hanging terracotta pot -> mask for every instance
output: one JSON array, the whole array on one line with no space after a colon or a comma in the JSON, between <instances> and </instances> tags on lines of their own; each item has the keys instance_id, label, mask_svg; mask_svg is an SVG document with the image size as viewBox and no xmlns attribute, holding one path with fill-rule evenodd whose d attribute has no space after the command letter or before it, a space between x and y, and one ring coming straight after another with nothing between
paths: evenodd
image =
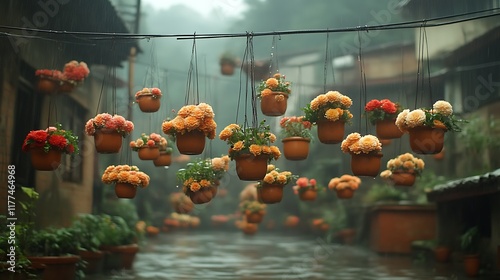
<instances>
[{"instance_id":1,"label":"hanging terracotta pot","mask_svg":"<svg viewBox=\"0 0 500 280\"><path fill-rule=\"evenodd\" d=\"M42 171L51 171L56 169L60 166L62 155L62 151L52 149L47 152L44 151L43 148L30 148L31 159L32 165L34 169Z\"/></svg>"},{"instance_id":2,"label":"hanging terracotta pot","mask_svg":"<svg viewBox=\"0 0 500 280\"><path fill-rule=\"evenodd\" d=\"M61 81L61 82L57 90L58 90L58 92L68 93L73 91L75 89L76 85L75 83L67 81Z\"/></svg>"},{"instance_id":3,"label":"hanging terracotta pot","mask_svg":"<svg viewBox=\"0 0 500 280\"><path fill-rule=\"evenodd\" d=\"M178 149L181 154L190 155L197 155L202 153L204 149L206 139L205 135L202 131L198 130L194 130L181 134L176 134L176 144Z\"/></svg>"},{"instance_id":4,"label":"hanging terracotta pot","mask_svg":"<svg viewBox=\"0 0 500 280\"><path fill-rule=\"evenodd\" d=\"M111 153L118 153L121 148L123 139L122 135L115 130L97 129L94 135L94 139L95 147L97 152L106 154Z\"/></svg>"},{"instance_id":5,"label":"hanging terracotta pot","mask_svg":"<svg viewBox=\"0 0 500 280\"><path fill-rule=\"evenodd\" d=\"M414 173L412 172L407 172L393 171L391 177L390 177L395 186L413 186L415 182L416 177Z\"/></svg>"},{"instance_id":6,"label":"hanging terracotta pot","mask_svg":"<svg viewBox=\"0 0 500 280\"><path fill-rule=\"evenodd\" d=\"M53 79L45 77L39 77L37 83L37 87L36 85L37 91L38 91L42 93L49 94L57 92L57 90L59 86L60 81Z\"/></svg>"},{"instance_id":7,"label":"hanging terracotta pot","mask_svg":"<svg viewBox=\"0 0 500 280\"><path fill-rule=\"evenodd\" d=\"M336 193L338 198L343 199L348 199L352 198L354 194L354 190L350 188L346 188L342 189L336 189Z\"/></svg>"},{"instance_id":8,"label":"hanging terracotta pot","mask_svg":"<svg viewBox=\"0 0 500 280\"><path fill-rule=\"evenodd\" d=\"M261 187L257 188L258 192L258 197L261 203L272 204L281 202L283 195L283 189L284 185L282 184L270 184L263 182Z\"/></svg>"},{"instance_id":9,"label":"hanging terracotta pot","mask_svg":"<svg viewBox=\"0 0 500 280\"><path fill-rule=\"evenodd\" d=\"M66 256L42 256L38 257L32 256L28 256L32 267L36 269L43 269L42 275L41 279L46 280L71 280L75 279L76 275L76 265L80 258L79 256L73 255Z\"/></svg>"},{"instance_id":10,"label":"hanging terracotta pot","mask_svg":"<svg viewBox=\"0 0 500 280\"><path fill-rule=\"evenodd\" d=\"M345 126L345 122L341 121L337 121L319 120L317 123L318 138L321 143L328 144L336 144L342 142L344 137Z\"/></svg>"},{"instance_id":11,"label":"hanging terracotta pot","mask_svg":"<svg viewBox=\"0 0 500 280\"><path fill-rule=\"evenodd\" d=\"M400 130L399 129L395 123L395 119L390 119L392 120L382 120L377 122L376 125L376 134L378 138L383 139L391 139L400 138L404 133Z\"/></svg>"},{"instance_id":12,"label":"hanging terracotta pot","mask_svg":"<svg viewBox=\"0 0 500 280\"><path fill-rule=\"evenodd\" d=\"M153 112L157 112L159 109L161 104L160 100L161 96L155 96L152 94L142 94L144 95L139 95L136 100L136 101L139 105L139 107L142 112L146 112L148 113Z\"/></svg>"},{"instance_id":13,"label":"hanging terracotta pot","mask_svg":"<svg viewBox=\"0 0 500 280\"><path fill-rule=\"evenodd\" d=\"M386 146L391 144L392 140L390 139L380 139L379 137L379 140L382 145L382 146Z\"/></svg>"},{"instance_id":14,"label":"hanging terracotta pot","mask_svg":"<svg viewBox=\"0 0 500 280\"><path fill-rule=\"evenodd\" d=\"M201 189L195 192L189 192L189 196L194 204L203 204L211 201L213 197L213 194L211 188L213 187L202 187Z\"/></svg>"},{"instance_id":15,"label":"hanging terracotta pot","mask_svg":"<svg viewBox=\"0 0 500 280\"><path fill-rule=\"evenodd\" d=\"M249 235L253 235L257 232L258 228L258 224L252 223L246 223L246 224L242 226L242 230L244 234Z\"/></svg>"},{"instance_id":16,"label":"hanging terracotta pot","mask_svg":"<svg viewBox=\"0 0 500 280\"><path fill-rule=\"evenodd\" d=\"M245 214L247 223L252 223L256 224L257 223L261 223L263 219L265 213L264 211L254 212L246 211L246 213Z\"/></svg>"},{"instance_id":17,"label":"hanging terracotta pot","mask_svg":"<svg viewBox=\"0 0 500 280\"><path fill-rule=\"evenodd\" d=\"M351 153L351 168L353 175L360 176L365 176L376 177L379 173L381 165L381 159L383 155L381 153L375 154L367 154L363 153L357 154Z\"/></svg>"},{"instance_id":18,"label":"hanging terracotta pot","mask_svg":"<svg viewBox=\"0 0 500 280\"><path fill-rule=\"evenodd\" d=\"M287 137L282 140L284 153L285 158L289 160L302 160L307 158L308 156L310 139L306 138L298 137Z\"/></svg>"},{"instance_id":19,"label":"hanging terracotta pot","mask_svg":"<svg viewBox=\"0 0 500 280\"><path fill-rule=\"evenodd\" d=\"M444 134L447 130L440 128L435 128L423 126L412 128L409 129L409 139L411 148L413 152L420 154L434 154L438 153L443 149L444 143Z\"/></svg>"},{"instance_id":20,"label":"hanging terracotta pot","mask_svg":"<svg viewBox=\"0 0 500 280\"><path fill-rule=\"evenodd\" d=\"M255 181L262 180L265 176L267 172L267 165L269 157L268 155L263 155L255 156L251 154L243 154L235 157L236 167L236 171L238 176L240 180Z\"/></svg>"},{"instance_id":21,"label":"hanging terracotta pot","mask_svg":"<svg viewBox=\"0 0 500 280\"><path fill-rule=\"evenodd\" d=\"M235 67L234 63L221 62L220 65L221 74L223 75L230 76L234 74L234 69Z\"/></svg>"},{"instance_id":22,"label":"hanging terracotta pot","mask_svg":"<svg viewBox=\"0 0 500 280\"><path fill-rule=\"evenodd\" d=\"M444 246L437 246L434 250L435 257L436 261L441 262L448 262L450 257L451 251L452 250L448 247Z\"/></svg>"},{"instance_id":23,"label":"hanging terracotta pot","mask_svg":"<svg viewBox=\"0 0 500 280\"><path fill-rule=\"evenodd\" d=\"M279 116L283 115L286 111L287 107L287 104L288 94L283 92L272 92L271 94L267 95L261 97L261 110L264 115L269 116Z\"/></svg>"},{"instance_id":24,"label":"hanging terracotta pot","mask_svg":"<svg viewBox=\"0 0 500 280\"><path fill-rule=\"evenodd\" d=\"M433 157L434 159L439 161L444 159L445 155L445 149L443 146L443 148L440 152L433 155Z\"/></svg>"},{"instance_id":25,"label":"hanging terracotta pot","mask_svg":"<svg viewBox=\"0 0 500 280\"><path fill-rule=\"evenodd\" d=\"M166 153L168 152L161 151L159 156L155 159L153 161L154 165L157 166L167 166L171 165L172 160L172 156L171 153Z\"/></svg>"},{"instance_id":26,"label":"hanging terracotta pot","mask_svg":"<svg viewBox=\"0 0 500 280\"><path fill-rule=\"evenodd\" d=\"M316 199L317 195L317 191L318 190L309 188L305 190L299 190L299 196L300 200L305 201L313 201Z\"/></svg>"},{"instance_id":27,"label":"hanging terracotta pot","mask_svg":"<svg viewBox=\"0 0 500 280\"><path fill-rule=\"evenodd\" d=\"M478 275L479 270L480 266L480 262L479 255L465 255L463 261L465 273L468 277L474 277Z\"/></svg>"},{"instance_id":28,"label":"hanging terracotta pot","mask_svg":"<svg viewBox=\"0 0 500 280\"><path fill-rule=\"evenodd\" d=\"M138 149L138 155L141 160L153 160L159 157L160 155L159 147L142 147Z\"/></svg>"},{"instance_id":29,"label":"hanging terracotta pot","mask_svg":"<svg viewBox=\"0 0 500 280\"><path fill-rule=\"evenodd\" d=\"M116 183L115 186L115 194L116 194L118 198L128 198L130 199L136 197L137 187L131 184L127 183Z\"/></svg>"}]
</instances>

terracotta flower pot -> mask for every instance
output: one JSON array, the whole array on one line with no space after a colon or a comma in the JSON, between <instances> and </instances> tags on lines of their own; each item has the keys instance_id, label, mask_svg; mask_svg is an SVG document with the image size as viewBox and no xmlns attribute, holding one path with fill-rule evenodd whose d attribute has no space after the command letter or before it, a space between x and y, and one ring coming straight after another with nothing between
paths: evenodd
<instances>
[{"instance_id":1,"label":"terracotta flower pot","mask_svg":"<svg viewBox=\"0 0 500 280\"><path fill-rule=\"evenodd\" d=\"M67 81L61 81L61 82L57 90L58 90L58 92L68 93L73 91L75 89L76 85L77 84Z\"/></svg>"},{"instance_id":2,"label":"terracotta flower pot","mask_svg":"<svg viewBox=\"0 0 500 280\"><path fill-rule=\"evenodd\" d=\"M444 135L446 131L445 129L421 126L409 129L409 139L411 148L413 152L420 154L434 154L438 153L443 149L444 143Z\"/></svg>"},{"instance_id":3,"label":"terracotta flower pot","mask_svg":"<svg viewBox=\"0 0 500 280\"><path fill-rule=\"evenodd\" d=\"M154 98L152 94L146 94L138 96L136 101L139 105L139 107L142 112L146 112L148 113L153 112L157 112L159 109L161 104L160 100L161 96L155 97Z\"/></svg>"},{"instance_id":4,"label":"terracotta flower pot","mask_svg":"<svg viewBox=\"0 0 500 280\"><path fill-rule=\"evenodd\" d=\"M62 155L62 151L52 149L46 152L41 148L31 148L30 152L31 156L31 161L33 166L36 170L47 171L51 171L56 169L60 166Z\"/></svg>"},{"instance_id":5,"label":"terracotta flower pot","mask_svg":"<svg viewBox=\"0 0 500 280\"><path fill-rule=\"evenodd\" d=\"M392 140L390 139L380 139L379 137L379 140L382 145L383 146L387 146L391 144Z\"/></svg>"},{"instance_id":6,"label":"terracotta flower pot","mask_svg":"<svg viewBox=\"0 0 500 280\"><path fill-rule=\"evenodd\" d=\"M394 171L396 172L392 172L391 179L395 186L413 186L415 182L416 177L414 173L412 172L406 172Z\"/></svg>"},{"instance_id":7,"label":"terracotta flower pot","mask_svg":"<svg viewBox=\"0 0 500 280\"><path fill-rule=\"evenodd\" d=\"M135 258L139 250L139 246L136 244L128 244L130 245L112 246L108 246L102 249L111 253L106 256L106 262L105 264L108 269L121 269L119 268L128 269L132 269Z\"/></svg>"},{"instance_id":8,"label":"terracotta flower pot","mask_svg":"<svg viewBox=\"0 0 500 280\"><path fill-rule=\"evenodd\" d=\"M282 140L284 153L285 158L289 160L302 160L308 158L310 139L299 137L288 137Z\"/></svg>"},{"instance_id":9,"label":"terracotta flower pot","mask_svg":"<svg viewBox=\"0 0 500 280\"><path fill-rule=\"evenodd\" d=\"M395 123L395 119L391 119L393 120L386 120L378 121L376 124L376 134L378 138L383 139L391 139L400 138L404 133L400 130L399 129Z\"/></svg>"},{"instance_id":10,"label":"terracotta flower pot","mask_svg":"<svg viewBox=\"0 0 500 280\"><path fill-rule=\"evenodd\" d=\"M155 159L153 161L154 165L157 166L167 166L171 165L172 160L172 156L171 153L166 153L168 152L161 151L159 156Z\"/></svg>"},{"instance_id":11,"label":"terracotta flower pot","mask_svg":"<svg viewBox=\"0 0 500 280\"><path fill-rule=\"evenodd\" d=\"M308 188L310 189L304 190L299 190L299 196L300 200L305 201L313 201L316 199L317 195L317 190Z\"/></svg>"},{"instance_id":12,"label":"terracotta flower pot","mask_svg":"<svg viewBox=\"0 0 500 280\"><path fill-rule=\"evenodd\" d=\"M39 77L37 83L37 91L38 91L42 93L49 94L57 92L59 85L60 81L51 78L45 77Z\"/></svg>"},{"instance_id":13,"label":"terracotta flower pot","mask_svg":"<svg viewBox=\"0 0 500 280\"><path fill-rule=\"evenodd\" d=\"M443 246L439 246L434 249L434 252L436 261L441 262L448 262L451 253L451 249L449 247Z\"/></svg>"},{"instance_id":14,"label":"terracotta flower pot","mask_svg":"<svg viewBox=\"0 0 500 280\"><path fill-rule=\"evenodd\" d=\"M211 201L213 197L213 193L212 192L211 187L202 187L201 189L195 192L189 192L189 196L194 204L203 204Z\"/></svg>"},{"instance_id":15,"label":"terracotta flower pot","mask_svg":"<svg viewBox=\"0 0 500 280\"><path fill-rule=\"evenodd\" d=\"M337 121L319 120L317 123L317 128L318 138L321 143L328 144L336 144L342 142L344 138L345 126L345 122L341 121Z\"/></svg>"},{"instance_id":16,"label":"terracotta flower pot","mask_svg":"<svg viewBox=\"0 0 500 280\"><path fill-rule=\"evenodd\" d=\"M356 231L353 229L351 228L348 228L340 230L338 234L344 244L351 245L354 243L354 240L356 236Z\"/></svg>"},{"instance_id":17,"label":"terracotta flower pot","mask_svg":"<svg viewBox=\"0 0 500 280\"><path fill-rule=\"evenodd\" d=\"M234 70L235 66L234 63L227 63L221 62L220 65L221 74L224 75L230 76L234 74Z\"/></svg>"},{"instance_id":18,"label":"terracotta flower pot","mask_svg":"<svg viewBox=\"0 0 500 280\"><path fill-rule=\"evenodd\" d=\"M31 262L31 266L34 268L43 269L42 280L74 280L76 275L76 263L80 260L80 256L72 255L66 256L46 256L36 257L28 256L28 258Z\"/></svg>"},{"instance_id":19,"label":"terracotta flower pot","mask_svg":"<svg viewBox=\"0 0 500 280\"><path fill-rule=\"evenodd\" d=\"M283 92L272 92L271 94L264 96L261 97L261 110L264 115L269 116L279 116L283 115L286 111L287 107L287 104L288 94ZM279 97L283 95L283 98Z\"/></svg>"},{"instance_id":20,"label":"terracotta flower pot","mask_svg":"<svg viewBox=\"0 0 500 280\"><path fill-rule=\"evenodd\" d=\"M212 193L212 199L215 198L218 192L218 185L212 185L210 188L210 189Z\"/></svg>"},{"instance_id":21,"label":"terracotta flower pot","mask_svg":"<svg viewBox=\"0 0 500 280\"><path fill-rule=\"evenodd\" d=\"M236 166L236 170L238 177L242 180L251 181L255 181L262 180L265 176L267 172L267 165L269 157L268 155L264 155L254 156L250 154L242 154L235 158Z\"/></svg>"},{"instance_id":22,"label":"terracotta flower pot","mask_svg":"<svg viewBox=\"0 0 500 280\"><path fill-rule=\"evenodd\" d=\"M342 189L336 189L336 193L338 198L343 199L348 199L352 198L354 194L354 190L350 188L346 188Z\"/></svg>"},{"instance_id":23,"label":"terracotta flower pot","mask_svg":"<svg viewBox=\"0 0 500 280\"><path fill-rule=\"evenodd\" d=\"M138 155L141 160L153 160L157 159L160 155L159 147L143 147L138 149Z\"/></svg>"},{"instance_id":24,"label":"terracotta flower pot","mask_svg":"<svg viewBox=\"0 0 500 280\"><path fill-rule=\"evenodd\" d=\"M261 223L263 219L265 213L262 211L258 211L260 212L249 212L245 213L247 223L252 223L254 224Z\"/></svg>"},{"instance_id":25,"label":"terracotta flower pot","mask_svg":"<svg viewBox=\"0 0 500 280\"><path fill-rule=\"evenodd\" d=\"M197 155L202 153L204 149L206 139L205 135L202 131L198 130L193 130L182 134L176 134L176 145L178 149L181 154L190 155Z\"/></svg>"},{"instance_id":26,"label":"terracotta flower pot","mask_svg":"<svg viewBox=\"0 0 500 280\"><path fill-rule=\"evenodd\" d=\"M375 154L367 154L363 153L357 154L351 153L351 168L353 175L358 176L363 176L376 177L379 173L381 165L381 159L383 155L381 153Z\"/></svg>"},{"instance_id":27,"label":"terracotta flower pot","mask_svg":"<svg viewBox=\"0 0 500 280\"><path fill-rule=\"evenodd\" d=\"M121 150L122 142L123 138L121 134L114 130L99 129L95 131L94 138L95 148L98 153L102 153L106 154L111 153L117 153Z\"/></svg>"},{"instance_id":28,"label":"terracotta flower pot","mask_svg":"<svg viewBox=\"0 0 500 280\"><path fill-rule=\"evenodd\" d=\"M137 188L137 187L131 184L127 183L116 183L115 186L115 194L120 198L133 198L136 196Z\"/></svg>"},{"instance_id":29,"label":"terracotta flower pot","mask_svg":"<svg viewBox=\"0 0 500 280\"><path fill-rule=\"evenodd\" d=\"M258 196L261 203L272 204L281 202L283 195L283 189L284 185L282 184L270 184L263 182L261 187L257 189L258 191Z\"/></svg>"},{"instance_id":30,"label":"terracotta flower pot","mask_svg":"<svg viewBox=\"0 0 500 280\"><path fill-rule=\"evenodd\" d=\"M103 268L104 254L102 251L91 251L83 250L79 252L79 254L82 260L86 262L85 269L84 268L85 274L94 274L99 273L101 272Z\"/></svg>"},{"instance_id":31,"label":"terracotta flower pot","mask_svg":"<svg viewBox=\"0 0 500 280\"><path fill-rule=\"evenodd\" d=\"M242 228L243 233L247 235L253 235L257 232L258 228L258 224L252 223L246 223Z\"/></svg>"},{"instance_id":32,"label":"terracotta flower pot","mask_svg":"<svg viewBox=\"0 0 500 280\"><path fill-rule=\"evenodd\" d=\"M463 261L465 273L468 277L474 277L478 275L479 270L480 266L480 262L479 255L465 255Z\"/></svg>"}]
</instances>

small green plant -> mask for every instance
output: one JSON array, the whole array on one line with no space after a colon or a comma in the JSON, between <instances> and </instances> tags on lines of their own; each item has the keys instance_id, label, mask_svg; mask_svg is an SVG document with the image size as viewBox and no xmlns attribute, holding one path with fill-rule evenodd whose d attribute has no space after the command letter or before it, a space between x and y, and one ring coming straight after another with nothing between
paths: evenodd
<instances>
[{"instance_id":1,"label":"small green plant","mask_svg":"<svg viewBox=\"0 0 500 280\"><path fill-rule=\"evenodd\" d=\"M122 217L116 216L111 216L103 214L102 217L103 221L102 226L102 246L114 246L127 245L132 244L137 242L138 236L137 232L127 224L127 223Z\"/></svg>"},{"instance_id":2,"label":"small green plant","mask_svg":"<svg viewBox=\"0 0 500 280\"><path fill-rule=\"evenodd\" d=\"M403 200L405 197L405 193L402 191L391 186L384 185L380 184L374 184L365 195L363 199L364 202L369 205L384 201L384 202L393 201L391 202Z\"/></svg>"},{"instance_id":3,"label":"small green plant","mask_svg":"<svg viewBox=\"0 0 500 280\"><path fill-rule=\"evenodd\" d=\"M32 238L28 242L26 248L27 254L31 256L61 256L71 254L77 254L78 250L78 242L75 242L74 236L72 232L67 228L49 228L40 230L34 232Z\"/></svg>"},{"instance_id":4,"label":"small green plant","mask_svg":"<svg viewBox=\"0 0 500 280\"><path fill-rule=\"evenodd\" d=\"M98 251L102 243L103 235L102 230L103 224L103 220L101 216L90 214L80 214L76 220L73 223L70 229L73 234L77 243L78 241L79 248L80 250L93 251Z\"/></svg>"},{"instance_id":5,"label":"small green plant","mask_svg":"<svg viewBox=\"0 0 500 280\"><path fill-rule=\"evenodd\" d=\"M479 234L479 230L477 226L467 229L460 237L460 242L462 251L467 254L477 254L479 251L480 238Z\"/></svg>"}]
</instances>

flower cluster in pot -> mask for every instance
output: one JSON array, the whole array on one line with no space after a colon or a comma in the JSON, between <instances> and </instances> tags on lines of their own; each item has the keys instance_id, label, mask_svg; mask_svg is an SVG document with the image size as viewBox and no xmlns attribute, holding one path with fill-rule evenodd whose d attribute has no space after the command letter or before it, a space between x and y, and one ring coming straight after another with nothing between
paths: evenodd
<instances>
[{"instance_id":1,"label":"flower cluster in pot","mask_svg":"<svg viewBox=\"0 0 500 280\"><path fill-rule=\"evenodd\" d=\"M328 188L331 190L341 190L349 188L349 189L356 190L358 189L361 183L361 179L359 177L347 174L345 174L340 177L336 177L331 179L328 184Z\"/></svg>"},{"instance_id":2,"label":"flower cluster in pot","mask_svg":"<svg viewBox=\"0 0 500 280\"><path fill-rule=\"evenodd\" d=\"M299 137L308 139L312 139L311 129L312 125L310 121L304 120L305 116L292 116L290 117L283 117L280 121L280 127L282 128L281 133L282 137L286 138L293 137Z\"/></svg>"},{"instance_id":3,"label":"flower cluster in pot","mask_svg":"<svg viewBox=\"0 0 500 280\"><path fill-rule=\"evenodd\" d=\"M220 183L220 181L225 174L226 174L229 169L229 163L230 159L228 155L224 155L224 156L212 158L211 163L212 169L215 174L214 176L215 180L214 184Z\"/></svg>"},{"instance_id":4,"label":"flower cluster in pot","mask_svg":"<svg viewBox=\"0 0 500 280\"><path fill-rule=\"evenodd\" d=\"M285 80L285 75L281 75L280 73L276 73L270 78L266 80L261 82L258 88L257 98L260 98L271 95L273 93L277 92L282 93L275 96L277 101L283 101L285 98L285 93L287 96L291 93L290 84L291 83Z\"/></svg>"},{"instance_id":5,"label":"flower cluster in pot","mask_svg":"<svg viewBox=\"0 0 500 280\"><path fill-rule=\"evenodd\" d=\"M44 130L40 130L30 131L23 142L22 149L24 152L28 152L31 149L35 148L39 148L43 150L47 153L51 150L57 150L67 154L79 153L78 144L78 137L74 135L72 131L62 129L62 124L58 124L54 127L50 127Z\"/></svg>"},{"instance_id":6,"label":"flower cluster in pot","mask_svg":"<svg viewBox=\"0 0 500 280\"><path fill-rule=\"evenodd\" d=\"M309 179L306 177L301 177L297 179L296 183L293 187L294 194L299 194L299 192L305 191L310 189L313 190L317 190L318 188L316 179Z\"/></svg>"},{"instance_id":7,"label":"flower cluster in pot","mask_svg":"<svg viewBox=\"0 0 500 280\"><path fill-rule=\"evenodd\" d=\"M167 144L167 140L163 137L156 133L152 133L149 135L145 134L147 133L142 133L140 137L135 141L131 141L129 146L133 149L131 150L137 151L142 148L149 147L149 148L158 147L163 143L164 146L168 145Z\"/></svg>"},{"instance_id":8,"label":"flower cluster in pot","mask_svg":"<svg viewBox=\"0 0 500 280\"><path fill-rule=\"evenodd\" d=\"M256 127L251 127L243 128L237 124L231 124L224 128L219 134L219 138L230 145L229 152L229 156L233 161L238 155L249 154L256 156L263 155L268 156L269 162L273 159L277 160L282 155L278 147L270 144L276 142L276 136L270 132L270 125L265 125L265 121L263 121Z\"/></svg>"},{"instance_id":9,"label":"flower cluster in pot","mask_svg":"<svg viewBox=\"0 0 500 280\"><path fill-rule=\"evenodd\" d=\"M186 168L179 169L176 174L178 180L182 185L183 191L187 196L191 193L197 192L203 189L211 187L214 183L215 179L215 173L212 167L211 159L201 159L187 164Z\"/></svg>"},{"instance_id":10,"label":"flower cluster in pot","mask_svg":"<svg viewBox=\"0 0 500 280\"><path fill-rule=\"evenodd\" d=\"M159 147L160 152L167 154L171 154L173 151L173 138L169 135L166 137L162 137L160 138Z\"/></svg>"},{"instance_id":11,"label":"flower cluster in pot","mask_svg":"<svg viewBox=\"0 0 500 280\"><path fill-rule=\"evenodd\" d=\"M144 88L136 92L135 96L136 102L137 102L140 96L150 96L154 98L161 98L162 94L160 89L158 88Z\"/></svg>"},{"instance_id":12,"label":"flower cluster in pot","mask_svg":"<svg viewBox=\"0 0 500 280\"><path fill-rule=\"evenodd\" d=\"M353 116L348 109L352 106L352 100L348 96L344 95L337 91L328 91L327 93L319 95L312 100L303 110L305 114L304 120L308 121L312 123L316 123L321 120L334 121L339 121L348 122Z\"/></svg>"},{"instance_id":13,"label":"flower cluster in pot","mask_svg":"<svg viewBox=\"0 0 500 280\"><path fill-rule=\"evenodd\" d=\"M426 109L424 108L412 110L406 109L399 113L396 120L396 124L401 131L406 132L412 128L423 126L452 131L459 131L461 130L458 123L463 121L456 118L453 114L453 110L452 106L448 101L440 100L434 103L432 109Z\"/></svg>"},{"instance_id":14,"label":"flower cluster in pot","mask_svg":"<svg viewBox=\"0 0 500 280\"><path fill-rule=\"evenodd\" d=\"M357 154L379 154L382 150L382 145L377 137L369 134L362 137L359 133L355 132L350 134L342 141L341 145L341 149L344 153Z\"/></svg>"},{"instance_id":15,"label":"flower cluster in pot","mask_svg":"<svg viewBox=\"0 0 500 280\"><path fill-rule=\"evenodd\" d=\"M376 100L378 99L374 99L370 101L365 105L365 113L369 120L371 124L375 125L378 121L389 120L395 120L399 114L402 110L401 106L397 103L395 103L388 99Z\"/></svg>"},{"instance_id":16,"label":"flower cluster in pot","mask_svg":"<svg viewBox=\"0 0 500 280\"><path fill-rule=\"evenodd\" d=\"M130 121L126 120L123 116L115 114L116 115L112 115L108 113L101 113L92 118L88 120L85 126L85 130L86 134L90 136L94 136L97 130L102 130L110 132L115 131L123 136L124 138L132 132L134 128L134 124Z\"/></svg>"},{"instance_id":17,"label":"flower cluster in pot","mask_svg":"<svg viewBox=\"0 0 500 280\"><path fill-rule=\"evenodd\" d=\"M122 165L112 165L107 167L103 174L101 179L103 183L107 184L118 183L127 183L132 185L135 187L139 187L144 188L148 186L150 181L150 177L145 173L139 170L138 166Z\"/></svg>"},{"instance_id":18,"label":"flower cluster in pot","mask_svg":"<svg viewBox=\"0 0 500 280\"><path fill-rule=\"evenodd\" d=\"M214 139L217 125L214 119L215 115L211 106L206 103L201 103L197 105L187 105L182 107L177 113L177 115L174 119L165 121L162 124L162 129L165 134L174 136L177 134L184 134L191 131L196 130L202 131L208 139Z\"/></svg>"},{"instance_id":19,"label":"flower cluster in pot","mask_svg":"<svg viewBox=\"0 0 500 280\"><path fill-rule=\"evenodd\" d=\"M245 200L240 203L240 209L243 214L247 214L258 213L264 216L267 205L259 202L260 201L254 200Z\"/></svg>"},{"instance_id":20,"label":"flower cluster in pot","mask_svg":"<svg viewBox=\"0 0 500 280\"><path fill-rule=\"evenodd\" d=\"M85 62L80 62L73 60L65 64L63 71L48 69L40 69L35 71L35 76L57 80L71 83L76 84L82 82L88 76L90 72L88 67Z\"/></svg>"},{"instance_id":21,"label":"flower cluster in pot","mask_svg":"<svg viewBox=\"0 0 500 280\"><path fill-rule=\"evenodd\" d=\"M390 178L392 174L397 172L408 173L412 173L418 176L422 174L425 164L423 160L414 156L410 153L406 153L400 155L395 158L388 161L387 164L387 170L381 172L380 176L385 179Z\"/></svg>"},{"instance_id":22,"label":"flower cluster in pot","mask_svg":"<svg viewBox=\"0 0 500 280\"><path fill-rule=\"evenodd\" d=\"M279 185L285 185L292 181L293 180L295 180L298 176L294 175L289 171L281 171L280 169L275 167L275 165L269 164L267 167L267 173L264 178L260 181L258 182L257 187L258 188L263 187L264 183L270 185L278 184Z\"/></svg>"}]
</instances>

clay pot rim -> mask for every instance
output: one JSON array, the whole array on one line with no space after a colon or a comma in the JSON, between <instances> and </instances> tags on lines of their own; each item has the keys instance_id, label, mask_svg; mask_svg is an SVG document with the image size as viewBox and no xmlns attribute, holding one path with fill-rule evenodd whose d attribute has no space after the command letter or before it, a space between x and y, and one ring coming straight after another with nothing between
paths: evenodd
<instances>
[{"instance_id":1,"label":"clay pot rim","mask_svg":"<svg viewBox=\"0 0 500 280\"><path fill-rule=\"evenodd\" d=\"M348 153L352 155L350 156L365 156L380 157L380 158L383 157L383 153L379 152L376 153L372 152L368 153L364 153L362 152L358 154L351 152Z\"/></svg>"},{"instance_id":2,"label":"clay pot rim","mask_svg":"<svg viewBox=\"0 0 500 280\"><path fill-rule=\"evenodd\" d=\"M262 97L269 96L280 95L284 95L284 96L287 100L288 98L290 94L291 93L280 92L282 91L272 91L271 93L264 96Z\"/></svg>"},{"instance_id":3,"label":"clay pot rim","mask_svg":"<svg viewBox=\"0 0 500 280\"><path fill-rule=\"evenodd\" d=\"M70 255L52 256L27 256L27 257L31 262L48 264L57 263L74 263L78 262L81 258L81 257L77 255L69 254Z\"/></svg>"},{"instance_id":4,"label":"clay pot rim","mask_svg":"<svg viewBox=\"0 0 500 280\"><path fill-rule=\"evenodd\" d=\"M283 144L284 142L295 141L299 141L310 142L311 140L310 138L306 138L298 136L293 136L291 137L287 137L283 139L282 140Z\"/></svg>"},{"instance_id":5,"label":"clay pot rim","mask_svg":"<svg viewBox=\"0 0 500 280\"><path fill-rule=\"evenodd\" d=\"M445 132L449 131L448 130L447 127L443 125L438 125L432 126L420 125L422 126L417 126L412 128L408 128L408 131L410 131L414 129L430 129L441 130Z\"/></svg>"},{"instance_id":6,"label":"clay pot rim","mask_svg":"<svg viewBox=\"0 0 500 280\"><path fill-rule=\"evenodd\" d=\"M149 96L155 99L159 99L163 96L161 95L157 95L149 93L144 93L146 94L141 94L136 97L136 101L137 100L141 97L147 97Z\"/></svg>"}]
</instances>

